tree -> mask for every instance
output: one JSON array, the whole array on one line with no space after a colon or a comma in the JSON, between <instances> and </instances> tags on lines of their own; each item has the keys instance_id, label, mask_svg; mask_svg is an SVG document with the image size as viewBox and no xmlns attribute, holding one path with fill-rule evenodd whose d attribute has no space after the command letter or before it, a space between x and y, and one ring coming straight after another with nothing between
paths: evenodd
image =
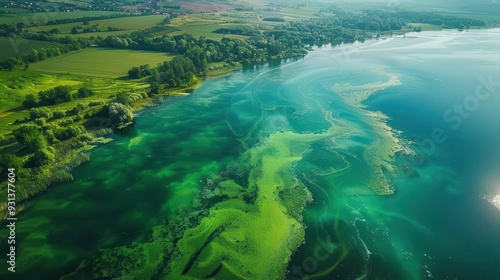
<instances>
[{"instance_id":1,"label":"tree","mask_svg":"<svg viewBox=\"0 0 500 280\"><path fill-rule=\"evenodd\" d=\"M159 92L160 86L159 82L155 81L151 81L150 84L149 91L150 89L150 95L158 94Z\"/></svg>"},{"instance_id":2,"label":"tree","mask_svg":"<svg viewBox=\"0 0 500 280\"><path fill-rule=\"evenodd\" d=\"M87 104L80 103L76 105L73 109L68 112L71 114L76 115L85 110L89 107L88 106Z\"/></svg>"},{"instance_id":3,"label":"tree","mask_svg":"<svg viewBox=\"0 0 500 280\"><path fill-rule=\"evenodd\" d=\"M70 92L70 87L66 86L58 86L54 88L55 92L56 100L56 104L62 103L65 102L70 101L73 99L73 95Z\"/></svg>"},{"instance_id":4,"label":"tree","mask_svg":"<svg viewBox=\"0 0 500 280\"><path fill-rule=\"evenodd\" d=\"M48 32L51 34L61 34L60 30L59 30L56 28L52 29Z\"/></svg>"},{"instance_id":5,"label":"tree","mask_svg":"<svg viewBox=\"0 0 500 280\"><path fill-rule=\"evenodd\" d=\"M50 150L46 148L42 148L44 149L37 150L32 157L28 160L27 165L27 167L38 167L47 165L53 162L55 158L55 156L53 150Z\"/></svg>"},{"instance_id":6,"label":"tree","mask_svg":"<svg viewBox=\"0 0 500 280\"><path fill-rule=\"evenodd\" d=\"M75 26L73 26L71 30L71 34L77 34L78 32L78 28Z\"/></svg>"},{"instance_id":7,"label":"tree","mask_svg":"<svg viewBox=\"0 0 500 280\"><path fill-rule=\"evenodd\" d=\"M44 60L46 59L48 55L47 54L47 50L46 52L45 48L41 48L38 53L38 59L40 60Z\"/></svg>"},{"instance_id":8,"label":"tree","mask_svg":"<svg viewBox=\"0 0 500 280\"><path fill-rule=\"evenodd\" d=\"M39 60L39 55L37 50L33 49L32 50L28 56L28 61L31 62L35 62Z\"/></svg>"},{"instance_id":9,"label":"tree","mask_svg":"<svg viewBox=\"0 0 500 280\"><path fill-rule=\"evenodd\" d=\"M48 119L52 117L52 112L47 108L43 108L34 108L30 109L30 119L33 120L39 118L43 118Z\"/></svg>"},{"instance_id":10,"label":"tree","mask_svg":"<svg viewBox=\"0 0 500 280\"><path fill-rule=\"evenodd\" d=\"M10 168L14 168L16 171L20 169L23 165L23 163L22 159L14 155L10 154L0 154L0 174L6 175L6 170Z\"/></svg>"},{"instance_id":11,"label":"tree","mask_svg":"<svg viewBox=\"0 0 500 280\"><path fill-rule=\"evenodd\" d=\"M109 109L108 113L111 120L113 124L122 125L126 125L132 122L133 120L133 115L132 110L130 106L119 103L112 103L109 105Z\"/></svg>"},{"instance_id":12,"label":"tree","mask_svg":"<svg viewBox=\"0 0 500 280\"><path fill-rule=\"evenodd\" d=\"M1 63L2 67L7 69L10 70L14 69L15 66L20 64L20 60L15 57L8 57L7 60Z\"/></svg>"},{"instance_id":13,"label":"tree","mask_svg":"<svg viewBox=\"0 0 500 280\"><path fill-rule=\"evenodd\" d=\"M133 79L137 79L142 77L141 75L141 71L139 67L133 67L132 69L128 71L128 76Z\"/></svg>"},{"instance_id":14,"label":"tree","mask_svg":"<svg viewBox=\"0 0 500 280\"><path fill-rule=\"evenodd\" d=\"M33 124L21 125L18 129L13 130L13 134L16 140L24 147L29 151L35 151L46 147L46 141L40 130L38 126Z\"/></svg>"},{"instance_id":15,"label":"tree","mask_svg":"<svg viewBox=\"0 0 500 280\"><path fill-rule=\"evenodd\" d=\"M66 116L65 112L62 110L57 110L53 112L53 118L56 119L61 118Z\"/></svg>"},{"instance_id":16,"label":"tree","mask_svg":"<svg viewBox=\"0 0 500 280\"><path fill-rule=\"evenodd\" d=\"M84 128L80 125L70 125L72 126L62 127L57 129L55 133L55 137L59 140L67 140L77 136L84 132Z\"/></svg>"},{"instance_id":17,"label":"tree","mask_svg":"<svg viewBox=\"0 0 500 280\"><path fill-rule=\"evenodd\" d=\"M79 88L78 91L77 96L80 98L88 97L94 94L93 90L92 89L81 87L83 88Z\"/></svg>"},{"instance_id":18,"label":"tree","mask_svg":"<svg viewBox=\"0 0 500 280\"><path fill-rule=\"evenodd\" d=\"M121 92L117 94L113 101L113 102L118 103L119 103L130 106L133 104L133 101L129 94L128 94L124 92Z\"/></svg>"},{"instance_id":19,"label":"tree","mask_svg":"<svg viewBox=\"0 0 500 280\"><path fill-rule=\"evenodd\" d=\"M28 109L32 108L36 106L37 102L36 98L34 94L28 94L25 96L25 100L22 103L23 106Z\"/></svg>"},{"instance_id":20,"label":"tree","mask_svg":"<svg viewBox=\"0 0 500 280\"><path fill-rule=\"evenodd\" d=\"M74 98L70 91L71 88L68 86L57 86L56 88L50 89L46 91L40 91L38 94L42 103L46 104L47 105L53 105L65 102L70 101Z\"/></svg>"}]
</instances>

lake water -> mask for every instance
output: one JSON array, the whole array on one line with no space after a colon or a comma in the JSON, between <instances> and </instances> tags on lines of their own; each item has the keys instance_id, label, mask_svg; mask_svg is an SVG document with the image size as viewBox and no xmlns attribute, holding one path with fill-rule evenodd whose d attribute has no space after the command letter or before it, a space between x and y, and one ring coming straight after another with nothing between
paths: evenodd
<instances>
[{"instance_id":1,"label":"lake water","mask_svg":"<svg viewBox=\"0 0 500 280\"><path fill-rule=\"evenodd\" d=\"M192 95L168 98L159 106L142 111L135 124L112 142L94 149L91 161L74 170L74 181L56 186L35 199L17 222L17 261L15 274L6 271L5 253L1 254L1 279L55 279L73 272L83 278L133 276L137 279L165 278L170 279L404 279L500 279L500 271L500 73L500 29L488 30L426 32L312 51L304 59L245 69L229 77L205 81ZM2 226L1 241L9 233ZM7 244L1 242L0 251L7 252Z\"/></svg>"}]
</instances>

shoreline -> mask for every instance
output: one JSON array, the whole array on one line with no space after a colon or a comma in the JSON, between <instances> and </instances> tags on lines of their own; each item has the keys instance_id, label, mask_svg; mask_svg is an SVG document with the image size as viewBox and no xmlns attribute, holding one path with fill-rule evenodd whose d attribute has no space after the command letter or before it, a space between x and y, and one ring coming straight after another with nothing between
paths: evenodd
<instances>
[{"instance_id":1,"label":"shoreline","mask_svg":"<svg viewBox=\"0 0 500 280\"><path fill-rule=\"evenodd\" d=\"M41 174L42 178L30 178L28 182L33 182L42 181L40 189L34 193L28 194L27 197L17 202L20 209L25 203L29 203L31 199L58 184L73 180L72 174L72 170L84 163L91 160L90 151L99 145L111 142L110 138L103 137L113 132L111 129L103 134L99 134L99 136L94 136L80 149L73 154L64 159L64 162L54 163L48 170L44 170ZM150 106L156 106L160 103L151 105L151 102L157 98L162 98L166 96L185 95L189 95L193 92L207 79L217 79L227 77L232 75L237 71L243 69L242 65L223 67L206 73L205 77L198 79L197 83L191 86L184 88L177 88L161 93L154 97L149 97L134 103L132 108L134 115ZM322 48L327 47L336 48L340 46L347 46L352 47L359 44L365 44L369 42L374 42L388 39L394 37L403 37L409 34L431 33L447 31L447 32L454 31L465 33L476 30L493 30L500 31L500 27L478 27L465 30L452 29L430 30L424 30L420 32L411 31L406 33L398 34L392 34L366 40L362 42L358 41L351 43L334 45L328 44L316 48ZM0 205L0 213L2 217L2 221L6 221L7 213L7 203L2 201ZM89 159L74 165L74 161L86 154L88 154ZM91 134L104 128L87 131ZM52 174L58 178L50 178ZM314 52L313 48L307 53ZM109 140L98 141L102 138ZM284 61L284 58L279 61ZM266 64L273 62L269 61Z\"/></svg>"}]
</instances>

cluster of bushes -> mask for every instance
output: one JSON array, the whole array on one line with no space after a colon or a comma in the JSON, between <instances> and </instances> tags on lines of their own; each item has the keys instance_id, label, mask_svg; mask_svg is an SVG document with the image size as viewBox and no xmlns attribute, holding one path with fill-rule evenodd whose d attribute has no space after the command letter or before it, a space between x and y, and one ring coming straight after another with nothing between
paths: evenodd
<instances>
[{"instance_id":1,"label":"cluster of bushes","mask_svg":"<svg viewBox=\"0 0 500 280\"><path fill-rule=\"evenodd\" d=\"M275 17L266 17L262 19L263 21L278 22L283 22L287 21L283 18Z\"/></svg>"},{"instance_id":2,"label":"cluster of bushes","mask_svg":"<svg viewBox=\"0 0 500 280\"><path fill-rule=\"evenodd\" d=\"M74 99L74 95L71 91L71 87L67 86L58 86L51 89L44 91L40 91L37 96L33 94L27 94L22 104L26 108L32 108L40 106L54 105L70 101ZM95 93L92 90L88 88L83 87L78 89L76 96L79 98L83 98L91 96Z\"/></svg>"},{"instance_id":3,"label":"cluster of bushes","mask_svg":"<svg viewBox=\"0 0 500 280\"><path fill-rule=\"evenodd\" d=\"M155 94L160 84L164 84L168 87L187 87L195 84L198 80L195 74L201 71L201 69L196 67L191 59L179 55L170 61L166 61L162 64L161 64L156 68L151 69L149 65L146 65L147 72L140 73L145 76L150 76L149 81L152 86L153 93ZM129 71L129 77L133 78L137 78L135 73L139 71L136 66Z\"/></svg>"},{"instance_id":4,"label":"cluster of bushes","mask_svg":"<svg viewBox=\"0 0 500 280\"><path fill-rule=\"evenodd\" d=\"M16 140L23 146L25 150L29 152L33 152L33 154L28 160L25 165L27 167L36 167L49 164L54 160L54 150L52 147L48 146L47 141L40 128L40 127L34 124L27 125L23 125L17 129L12 132Z\"/></svg>"},{"instance_id":5,"label":"cluster of bushes","mask_svg":"<svg viewBox=\"0 0 500 280\"><path fill-rule=\"evenodd\" d=\"M71 139L84 133L85 129L83 126L75 124L70 124L66 121L61 123L41 124L31 123L22 125L12 132L16 141L20 144L25 152L33 154L23 166L30 168L44 166L50 164L54 161L55 149L50 145L58 142ZM13 159L4 159L8 161Z\"/></svg>"},{"instance_id":6,"label":"cluster of bushes","mask_svg":"<svg viewBox=\"0 0 500 280\"><path fill-rule=\"evenodd\" d=\"M50 109L41 107L43 108L34 108L30 109L29 116L30 114L30 119L33 120L40 118L50 119L53 115L52 111Z\"/></svg>"},{"instance_id":7,"label":"cluster of bushes","mask_svg":"<svg viewBox=\"0 0 500 280\"><path fill-rule=\"evenodd\" d=\"M95 25L94 25L87 27L84 28L78 25L71 28L71 34L86 33L99 32L103 32L103 30L98 27L98 24L97 24ZM121 31L126 29L121 28L108 26L104 31Z\"/></svg>"},{"instance_id":8,"label":"cluster of bushes","mask_svg":"<svg viewBox=\"0 0 500 280\"><path fill-rule=\"evenodd\" d=\"M70 139L81 134L84 130L82 126L73 123L83 120L85 118L89 120L87 125L91 125L91 119L96 118L108 118L112 121L114 125L122 126L131 123L133 119L132 106L136 101L149 97L145 92L139 93L129 93L121 92L115 96L108 106L104 100L92 101L87 104L82 102L78 104L70 110L65 111L61 110L52 110L46 107L31 107L29 114L29 118L25 118L25 122L32 121L26 125L23 125L21 130L17 130L18 135L25 135L24 130L31 128L26 133L31 136L26 138L18 137L15 139L24 147L29 147L25 150L31 152L44 146L45 145L34 145L38 143L43 143L43 139L39 137L34 137L37 135L32 128L36 126L43 131L44 139L51 143ZM79 96L88 96L92 91L86 88L79 88ZM74 116L57 122L46 123L49 120L55 120L68 116ZM43 103L34 101L37 106ZM33 95L27 97L30 101Z\"/></svg>"},{"instance_id":9,"label":"cluster of bushes","mask_svg":"<svg viewBox=\"0 0 500 280\"><path fill-rule=\"evenodd\" d=\"M229 34L233 34L249 36L254 36L259 35L259 31L254 28L247 26L233 26L231 27L225 27L219 28L213 31L213 33Z\"/></svg>"},{"instance_id":10,"label":"cluster of bushes","mask_svg":"<svg viewBox=\"0 0 500 280\"><path fill-rule=\"evenodd\" d=\"M77 97L82 98L89 97L93 95L94 95L94 91L92 89L84 87L82 87L78 89L77 93Z\"/></svg>"},{"instance_id":11,"label":"cluster of bushes","mask_svg":"<svg viewBox=\"0 0 500 280\"><path fill-rule=\"evenodd\" d=\"M118 125L118 126L125 125L131 123L133 119L133 115L132 108L128 105L113 102L109 106L109 112L108 110L109 117L112 123Z\"/></svg>"},{"instance_id":12,"label":"cluster of bushes","mask_svg":"<svg viewBox=\"0 0 500 280\"><path fill-rule=\"evenodd\" d=\"M147 76L150 76L152 73L152 69L149 64L145 64L147 65L141 65L138 67L134 67L130 70L128 72L128 76L131 78L135 79Z\"/></svg>"}]
</instances>

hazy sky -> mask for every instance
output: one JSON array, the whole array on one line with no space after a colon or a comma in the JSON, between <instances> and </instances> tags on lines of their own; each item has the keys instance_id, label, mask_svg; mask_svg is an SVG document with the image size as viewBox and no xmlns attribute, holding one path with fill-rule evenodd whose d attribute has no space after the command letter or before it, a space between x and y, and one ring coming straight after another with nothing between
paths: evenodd
<instances>
[{"instance_id":1,"label":"hazy sky","mask_svg":"<svg viewBox=\"0 0 500 280\"><path fill-rule=\"evenodd\" d=\"M326 2L348 3L357 2L355 3L366 2L374 2L383 4L385 3L389 6L400 4L404 5L407 4L419 6L434 7L446 8L456 10L462 10L480 12L499 15L500 19L500 0L326 0Z\"/></svg>"}]
</instances>

